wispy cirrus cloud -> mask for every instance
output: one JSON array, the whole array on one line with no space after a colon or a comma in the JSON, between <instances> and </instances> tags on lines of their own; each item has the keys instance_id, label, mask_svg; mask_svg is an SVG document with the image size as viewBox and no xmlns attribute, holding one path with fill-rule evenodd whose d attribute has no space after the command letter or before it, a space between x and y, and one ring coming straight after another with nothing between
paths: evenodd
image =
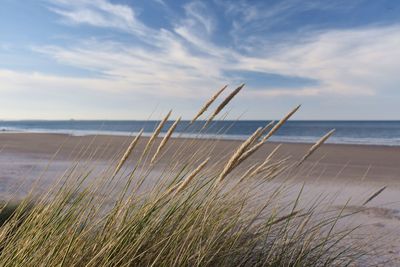
<instances>
[{"instance_id":1,"label":"wispy cirrus cloud","mask_svg":"<svg viewBox=\"0 0 400 267\"><path fill-rule=\"evenodd\" d=\"M129 33L141 36L145 36L150 33L154 33L152 29L146 26L140 21L137 18L134 9L122 4L115 4L111 3L106 0L79 0L75 1L61 0L49 0L49 9L60 16L63 22L77 25L81 24L85 24L96 27L114 28Z\"/></svg>"},{"instance_id":2,"label":"wispy cirrus cloud","mask_svg":"<svg viewBox=\"0 0 400 267\"><path fill-rule=\"evenodd\" d=\"M231 47L218 46L203 34L212 32L212 18L206 18L205 6L196 2L186 6L186 18L171 32L164 29L158 32L165 37L158 40L160 49L117 43L93 42L73 48L55 47L43 51L61 62L79 67L101 71L108 77L122 78L131 83L133 88L144 84L147 91L151 86L182 88L177 91L183 95L192 95L190 88L197 91L206 84L223 83L233 78L223 74L232 71L250 71L283 75L318 80L319 84L312 86L299 84L297 93L292 90L285 90L285 86L277 87L266 86L266 90L261 94L259 89L256 94L274 95L319 94L372 95L385 88L394 88L398 81L393 71L398 68L400 55L395 49L400 39L400 26L371 27L321 32L316 32L302 41L284 42L272 51L261 48L253 55L243 54ZM280 9L288 9L292 5L286 5ZM114 7L108 11L114 15ZM107 7L113 7L110 3ZM129 13L133 16L133 11Z\"/></svg>"},{"instance_id":3,"label":"wispy cirrus cloud","mask_svg":"<svg viewBox=\"0 0 400 267\"><path fill-rule=\"evenodd\" d=\"M80 68L92 70L101 73L102 76L98 83L106 81L115 84L108 90L141 90L148 93L186 97L209 94L207 88L211 90L217 85L228 81L241 82L233 77L225 74L231 72L236 72L240 79L246 79L246 72L273 73L290 77L299 77L316 80L319 84L301 86L301 81L295 89L286 90L284 83L275 88L268 84L268 78L264 81L266 85L264 91L259 84L255 94L268 96L310 94L373 95L384 90L395 90L400 81L395 70L400 68L399 58L400 54L396 48L400 41L400 26L371 28L354 30L334 31L318 35L308 42L301 44L287 44L275 53L264 56L245 56L233 51L227 50L219 55L207 54L198 55L191 53L190 49L177 39L171 39L164 49L160 50L149 49L117 43L92 40L70 48L51 46L35 50L46 54L61 63ZM238 75L242 70L244 75ZM103 86L97 86L100 90Z\"/></svg>"},{"instance_id":4,"label":"wispy cirrus cloud","mask_svg":"<svg viewBox=\"0 0 400 267\"><path fill-rule=\"evenodd\" d=\"M400 42L400 25L380 27L373 27L345 30L334 30L317 34L306 42L298 44L286 44L266 60L243 58L242 65L246 69L264 72L275 72L289 75L312 78L319 80L320 84L317 88L320 93L366 95L372 95L382 92L387 92L396 88L400 81L394 71L400 67L400 53L396 48Z\"/></svg>"},{"instance_id":5,"label":"wispy cirrus cloud","mask_svg":"<svg viewBox=\"0 0 400 267\"><path fill-rule=\"evenodd\" d=\"M237 83L248 81L247 97L267 98L284 96L293 98L308 96L318 97L333 96L372 96L395 91L400 80L396 72L400 67L400 53L397 48L400 43L400 24L369 24L359 27L318 29L308 28L295 34L296 38L289 37L276 39L274 44L264 32L281 23L293 14L315 10L344 8L333 4L327 5L320 1L311 1L301 6L300 1L286 0L271 6L263 6L262 2L252 5L245 1L217 2L219 6L224 6L225 16L223 21L215 15L204 1L193 1L183 6L181 14L173 19L171 28L152 29L143 22L134 6L102 0L49 0L47 8L68 25L88 25L94 28L116 30L141 42L131 42L125 38L107 39L100 36L89 36L72 44L50 44L34 46L34 52L52 59L59 64L92 71L96 74L89 78L57 75L38 71L32 72L22 72L0 69L0 79L4 88L18 88L39 87L43 90L67 90L72 87L87 91L128 92L156 97L195 99L209 94L217 87L226 83ZM220 33L223 24L233 41L223 43L215 41L215 34ZM272 80L273 75L277 76L281 81ZM265 74L255 78L256 74Z\"/></svg>"}]
</instances>

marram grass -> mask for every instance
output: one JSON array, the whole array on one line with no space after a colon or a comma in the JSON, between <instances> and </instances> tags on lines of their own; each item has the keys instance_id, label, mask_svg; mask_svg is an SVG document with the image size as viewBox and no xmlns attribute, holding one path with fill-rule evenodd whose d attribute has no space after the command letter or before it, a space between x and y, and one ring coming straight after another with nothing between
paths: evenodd
<instances>
[{"instance_id":1,"label":"marram grass","mask_svg":"<svg viewBox=\"0 0 400 267\"><path fill-rule=\"evenodd\" d=\"M219 159L210 160L210 156L218 139L209 140L208 145L196 146L196 139L185 140L185 145L173 150L166 144L173 141L172 135L180 119L175 122L157 148L154 144L171 113L170 111L148 139L144 139L141 132L129 142L127 149L111 159L109 164L93 177L91 167L79 168L75 165L54 183L47 193L37 196L32 192L16 206L4 205L3 210L7 220L2 222L0 230L0 266L333 266L347 266L357 262L365 253L363 249L346 240L354 229L335 230L336 223L344 216L341 211L320 215L318 204L313 203L304 208L299 205L300 193L289 201L285 201L285 182L271 183L275 178L295 171L299 164L324 142L327 136L310 149L301 162L293 164L286 158L274 158L279 146L262 160L247 167L242 167L243 163L267 141L300 107L296 107L277 123L259 129L230 154ZM211 122L241 89L242 85L224 99L211 114L201 132L212 126ZM226 87L224 87L205 103L191 123L205 113ZM140 138L148 141L141 151L137 145Z\"/></svg>"}]
</instances>

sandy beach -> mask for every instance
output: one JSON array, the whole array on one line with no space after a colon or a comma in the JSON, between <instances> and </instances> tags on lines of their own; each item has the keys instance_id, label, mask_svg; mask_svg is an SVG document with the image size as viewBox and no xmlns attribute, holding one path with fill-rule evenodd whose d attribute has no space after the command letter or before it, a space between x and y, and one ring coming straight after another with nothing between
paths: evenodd
<instances>
[{"instance_id":1,"label":"sandy beach","mask_svg":"<svg viewBox=\"0 0 400 267\"><path fill-rule=\"evenodd\" d=\"M305 165L313 165L312 171L308 171L298 176L310 180L314 178L327 182L346 182L386 184L395 186L400 183L400 147L365 145L347 145L325 144L308 159ZM105 135L93 136L72 136L61 134L15 133L0 133L1 164L14 165L20 162L39 161L45 162L53 157L56 162L64 162L73 160L79 155L80 159L88 159L98 161L107 160L117 152L123 150L132 137L124 136L109 136ZM310 148L311 144L284 143L279 151L278 156L290 155L293 161L297 160ZM211 157L219 157L223 154L229 153L239 145L239 141L219 140L213 142L214 148ZM248 160L247 165L264 158L279 143L267 143ZM178 138L172 142L172 149L175 149L187 143L188 139ZM209 142L205 140L197 140L190 144L195 147L200 147ZM142 138L138 150L143 146L147 138Z\"/></svg>"},{"instance_id":2,"label":"sandy beach","mask_svg":"<svg viewBox=\"0 0 400 267\"><path fill-rule=\"evenodd\" d=\"M328 144L321 147L294 175L292 182L293 190L297 190L305 182L304 199L312 199L322 193L330 194L336 198L328 205L340 208L350 199L347 210L352 211L360 210L362 202L382 187L388 187L378 197L374 199L347 223L364 224L360 232L375 240L381 240L382 244L390 244L390 247L385 247L384 251L389 260L400 255L400 241L399 237L400 215L400 147L353 145L332 145ZM25 187L20 184L30 185L45 169L45 176L49 181L58 176L76 160L89 162L101 165L107 164L110 158L123 150L132 137L120 136L71 136L60 134L7 133L1 133L0 138L1 149L0 158L0 192L3 199L11 199L18 189L21 196L30 189ZM287 143L282 145L277 157L292 156L291 160L296 162L309 148L311 144L301 144ZM187 156L194 147L200 148L211 143L206 140L173 139L168 149L175 150L185 148L182 157ZM219 140L213 142L213 151L209 156L219 158L228 155L239 145L238 141ZM278 143L268 143L253 156L246 161L245 165L264 158ZM145 145L146 137L138 145ZM134 152L131 160L134 160L136 156ZM192 146L185 146L189 142Z\"/></svg>"},{"instance_id":3,"label":"sandy beach","mask_svg":"<svg viewBox=\"0 0 400 267\"><path fill-rule=\"evenodd\" d=\"M75 161L88 161L98 164L105 164L116 155L121 154L133 137L123 136L109 136L105 135L93 136L73 136L61 134L17 133L1 133L0 138L1 149L0 158L1 169L0 178L2 191L7 191L7 183L21 179L34 179L46 166L48 174L60 172L66 167L70 166ZM338 186L348 185L367 188L385 186L393 190L400 189L400 147L356 145L341 145L325 144L310 157L301 168L296 169L294 182L306 182L310 184L328 184ZM171 152L180 149L183 158L187 156L192 150L207 146L211 150L210 157L219 159L230 155L239 145L240 141L220 140L196 140L176 138L168 145ZM291 156L290 161L297 161L310 148L311 144L284 143L275 157L280 158ZM266 144L243 164L244 168L254 162L263 160L279 143L270 143ZM147 140L144 136L139 143L137 151L141 151ZM134 160L137 156L134 152L130 159ZM379 197L384 199L384 193ZM394 202L398 199L390 199ZM161 163L166 160L162 158Z\"/></svg>"}]
</instances>

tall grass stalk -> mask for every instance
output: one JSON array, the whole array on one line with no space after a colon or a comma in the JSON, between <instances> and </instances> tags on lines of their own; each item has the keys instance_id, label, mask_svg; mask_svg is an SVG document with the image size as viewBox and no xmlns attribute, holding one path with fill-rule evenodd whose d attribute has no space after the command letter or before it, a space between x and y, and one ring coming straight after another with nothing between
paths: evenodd
<instances>
[{"instance_id":1,"label":"tall grass stalk","mask_svg":"<svg viewBox=\"0 0 400 267\"><path fill-rule=\"evenodd\" d=\"M166 148L180 119L175 122L157 148L152 148L171 113L170 111L147 140L139 133L121 155L115 155L109 165L97 172L89 165L79 169L74 165L44 194L24 199L0 227L0 266L311 266L350 265L363 255L363 251L351 242L344 242L353 229L334 232L335 226L344 213L331 213L327 216L318 216L320 208L316 203L303 208L299 204L301 191L295 199L287 200L287 186L282 177L295 167L287 159L276 156L279 145L263 161L242 167L242 163L264 144L300 107L297 107L274 126L270 124L259 129L230 154L219 158L209 158L218 140L210 140L207 145L190 139L176 151ZM241 89L241 85L229 95L211 115L209 121L215 118ZM195 118L203 114L225 88L224 87L203 107ZM305 156L304 160L323 143L318 144ZM159 158L164 148L168 153Z\"/></svg>"}]
</instances>

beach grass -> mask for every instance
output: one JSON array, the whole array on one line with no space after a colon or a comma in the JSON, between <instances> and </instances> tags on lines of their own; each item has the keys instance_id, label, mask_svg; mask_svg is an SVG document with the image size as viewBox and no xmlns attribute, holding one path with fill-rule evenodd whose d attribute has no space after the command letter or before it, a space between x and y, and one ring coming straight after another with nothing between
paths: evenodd
<instances>
[{"instance_id":1,"label":"beach grass","mask_svg":"<svg viewBox=\"0 0 400 267\"><path fill-rule=\"evenodd\" d=\"M59 177L54 179L54 183L47 191L37 194L35 188L17 204L4 204L0 215L0 266L335 266L346 266L357 263L368 251L351 241L351 234L356 228L336 229L338 222L348 215L342 210L328 210L317 201L300 206L302 190L293 194L288 188L291 178L299 167L333 132L322 137L304 156L300 162L290 162L289 157L281 158L275 156L279 146L265 157L263 161L244 164L300 107L296 107L275 124L259 129L232 152L217 159L209 157L219 139L210 139L206 145L196 146L196 139L188 139L183 146L173 151L168 144L174 140L173 136L179 117L159 142L160 133L173 112L167 113L141 150L137 144L143 139L141 131L128 142L125 150L116 154L100 171L90 164L82 163L78 155L75 164ZM241 89L243 84L230 93L210 114L199 134L212 127L212 121ZM192 122L203 116L226 88L225 86L204 104Z\"/></svg>"}]
</instances>

